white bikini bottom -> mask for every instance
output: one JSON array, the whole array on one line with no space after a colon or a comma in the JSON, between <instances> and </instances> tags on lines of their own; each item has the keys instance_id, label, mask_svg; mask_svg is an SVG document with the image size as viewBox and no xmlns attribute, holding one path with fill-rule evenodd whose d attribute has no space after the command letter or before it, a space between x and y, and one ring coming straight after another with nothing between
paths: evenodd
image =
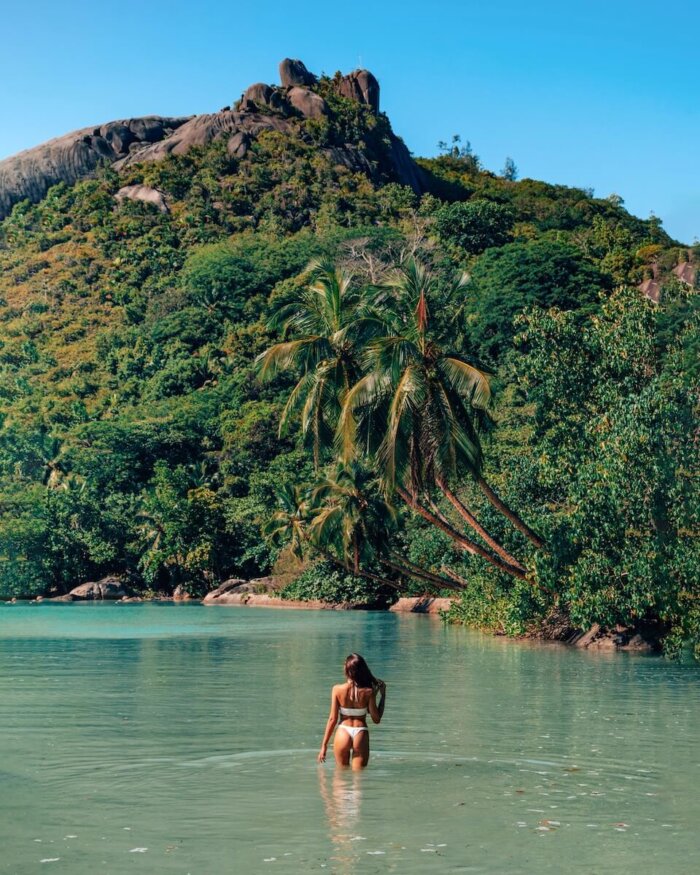
<instances>
[{"instance_id":1,"label":"white bikini bottom","mask_svg":"<svg viewBox=\"0 0 700 875\"><path fill-rule=\"evenodd\" d=\"M343 724L339 724L338 728L345 730L350 736L353 741L359 733L363 731L368 731L368 727L364 726L350 726Z\"/></svg>"}]
</instances>

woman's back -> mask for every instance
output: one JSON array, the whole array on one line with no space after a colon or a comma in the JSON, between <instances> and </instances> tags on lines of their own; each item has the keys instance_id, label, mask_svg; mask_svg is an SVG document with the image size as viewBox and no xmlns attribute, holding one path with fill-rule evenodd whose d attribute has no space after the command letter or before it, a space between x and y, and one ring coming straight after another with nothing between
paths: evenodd
<instances>
[{"instance_id":1,"label":"woman's back","mask_svg":"<svg viewBox=\"0 0 700 875\"><path fill-rule=\"evenodd\" d=\"M339 705L340 717L341 722L347 720L353 723L357 722L358 724L366 718L368 711L371 697L373 692L372 688L358 688L352 681L335 686L335 690Z\"/></svg>"}]
</instances>

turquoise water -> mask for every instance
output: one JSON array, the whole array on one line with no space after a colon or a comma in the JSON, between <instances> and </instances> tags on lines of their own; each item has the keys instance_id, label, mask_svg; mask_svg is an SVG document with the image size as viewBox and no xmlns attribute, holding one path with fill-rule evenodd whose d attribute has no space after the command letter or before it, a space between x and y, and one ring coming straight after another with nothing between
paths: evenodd
<instances>
[{"instance_id":1,"label":"turquoise water","mask_svg":"<svg viewBox=\"0 0 700 875\"><path fill-rule=\"evenodd\" d=\"M29 605L0 607L0 873L178 873L196 875L269 872L398 873L527 873L575 871L602 873L694 873L699 871L700 671L641 656L587 654L563 648L518 644L443 625L432 618L383 614L139 604L133 605ZM389 685L385 721L371 730L372 758L368 771L356 775L316 764L315 758L327 713L330 685L341 680L339 668L350 650L360 650Z\"/></svg>"}]
</instances>

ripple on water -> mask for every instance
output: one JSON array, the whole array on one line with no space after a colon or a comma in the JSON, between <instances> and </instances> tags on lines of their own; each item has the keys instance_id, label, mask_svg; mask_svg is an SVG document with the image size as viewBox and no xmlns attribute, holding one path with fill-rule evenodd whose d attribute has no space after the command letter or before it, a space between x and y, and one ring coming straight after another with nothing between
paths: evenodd
<instances>
[{"instance_id":1,"label":"ripple on water","mask_svg":"<svg viewBox=\"0 0 700 875\"><path fill-rule=\"evenodd\" d=\"M0 645L0 728L4 753L0 817L12 839L2 845L5 871L30 871L40 859L78 875L146 866L152 872L255 871L264 864L296 874L315 870L420 873L484 872L503 873L559 872L562 858L595 872L696 870L700 867L694 829L699 820L696 743L700 714L699 673L656 660L599 659L558 648L521 647L416 618L348 614L140 607L57 611L11 607ZM365 774L342 772L314 761L327 710L327 687L337 680L337 667L352 649L371 655L373 668L391 684L386 720L371 732L372 762Z\"/></svg>"}]
</instances>

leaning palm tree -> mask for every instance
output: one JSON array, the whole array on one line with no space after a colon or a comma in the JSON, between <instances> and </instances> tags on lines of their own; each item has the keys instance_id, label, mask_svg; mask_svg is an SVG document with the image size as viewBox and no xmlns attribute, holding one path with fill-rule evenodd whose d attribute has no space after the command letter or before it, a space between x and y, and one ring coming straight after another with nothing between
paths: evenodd
<instances>
[{"instance_id":1,"label":"leaning palm tree","mask_svg":"<svg viewBox=\"0 0 700 875\"><path fill-rule=\"evenodd\" d=\"M483 527L450 486L469 473L483 489L480 428L486 418L490 398L489 375L460 354L444 349L432 328L428 303L434 284L428 270L412 259L391 278L383 311L385 332L366 343L363 362L366 373L344 397L336 438L340 456L347 461L366 451L378 461L386 494L397 493L413 509L444 532L462 549L481 556L496 567L516 577L525 578L525 568ZM489 550L461 535L429 497L436 487L460 516L487 543ZM460 278L452 292L458 292L464 281ZM520 530L531 531L517 517ZM487 497L496 496L490 488ZM516 515L507 508L509 518Z\"/></svg>"},{"instance_id":2,"label":"leaning palm tree","mask_svg":"<svg viewBox=\"0 0 700 875\"><path fill-rule=\"evenodd\" d=\"M315 260L306 270L307 284L294 299L280 308L269 321L270 330L281 330L284 339L261 354L256 361L260 378L269 379L283 372L293 372L298 378L281 415L279 430L281 436L287 432L292 421L299 418L303 436L312 449L315 465L319 467L323 450L331 444L343 398L360 375L357 349L373 334L378 333L381 324L373 312L367 294L355 284L351 274L327 260Z\"/></svg>"},{"instance_id":3,"label":"leaning palm tree","mask_svg":"<svg viewBox=\"0 0 700 875\"><path fill-rule=\"evenodd\" d=\"M375 474L356 461L345 464L341 463L312 489L309 534L310 541L326 555L332 554L352 573L378 580L375 574L367 573L367 567L380 565L404 577L413 577L426 583L433 588L460 591L466 587L466 582L455 575L450 578L432 572L395 553L391 543L396 521L396 510L381 491Z\"/></svg>"}]
</instances>

